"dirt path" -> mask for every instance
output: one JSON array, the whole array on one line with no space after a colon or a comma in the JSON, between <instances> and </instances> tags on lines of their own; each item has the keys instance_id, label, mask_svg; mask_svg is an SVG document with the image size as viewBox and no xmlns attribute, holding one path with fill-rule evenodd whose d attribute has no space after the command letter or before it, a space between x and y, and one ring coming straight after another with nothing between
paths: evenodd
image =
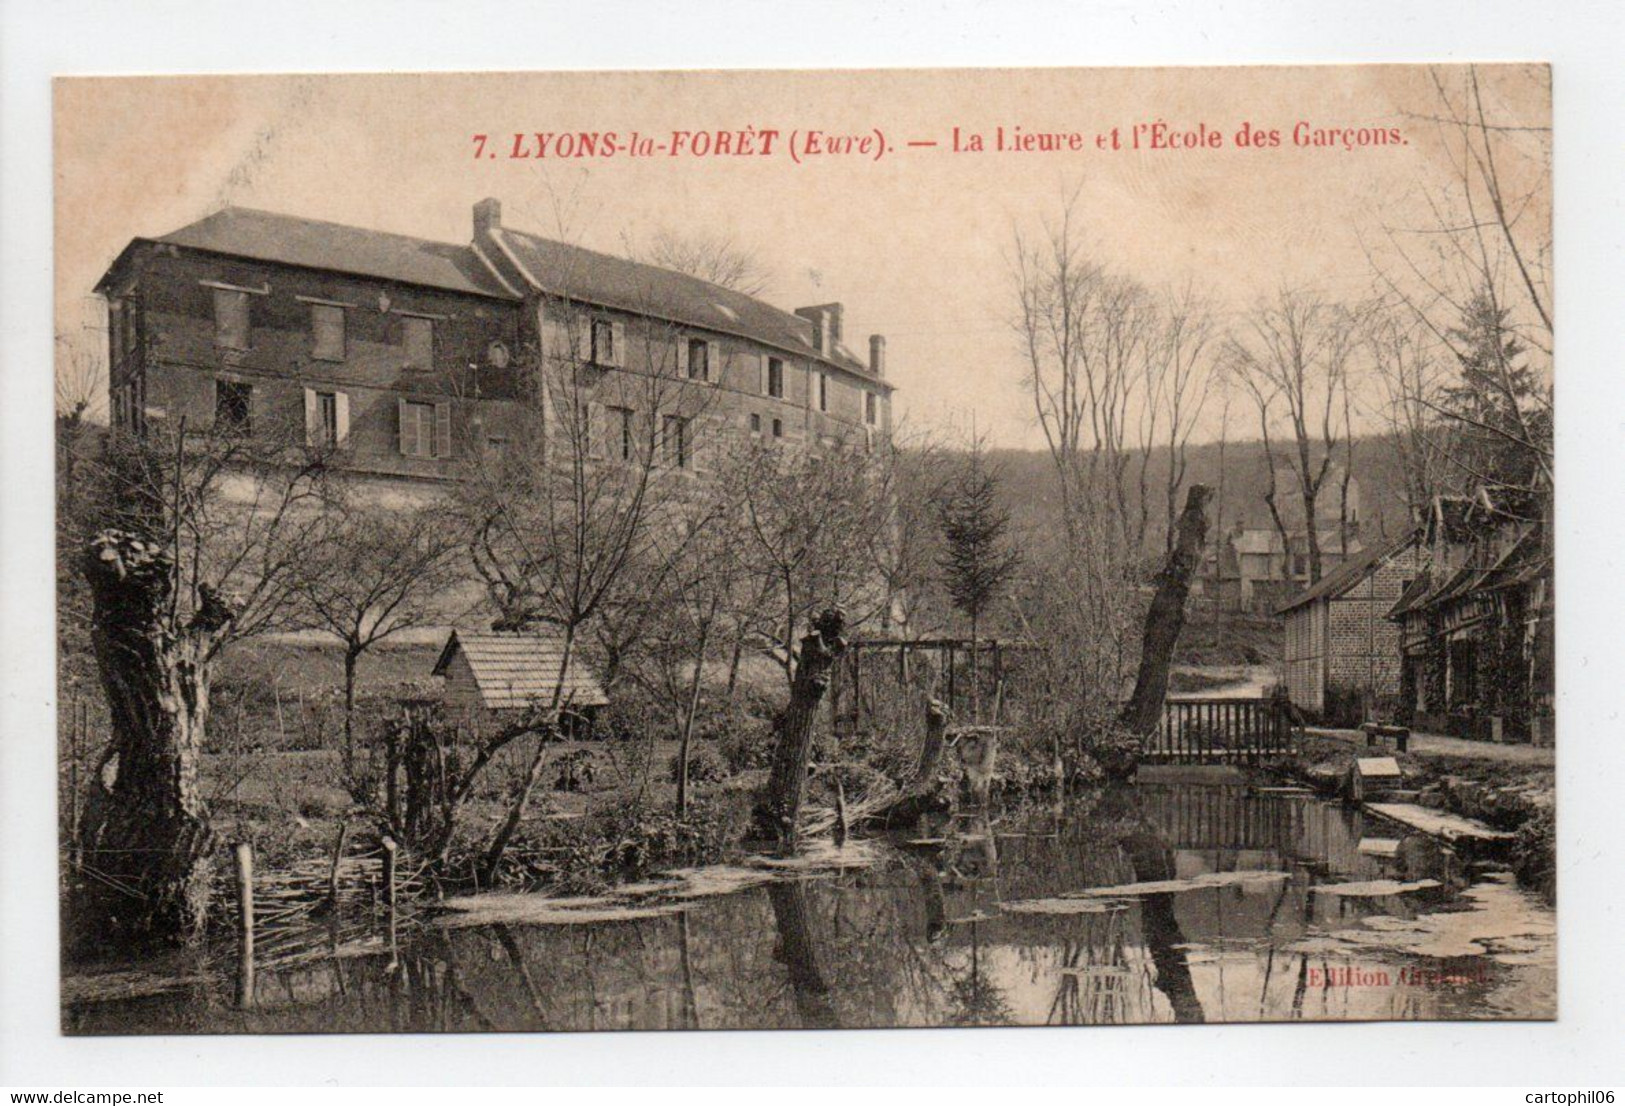
<instances>
[{"instance_id":1,"label":"dirt path","mask_svg":"<svg viewBox=\"0 0 1625 1106\"><path fill-rule=\"evenodd\" d=\"M1555 764L1555 749L1521 745L1508 745L1466 740L1452 737L1412 732L1408 749L1413 755L1426 756L1431 755L1460 757L1511 764L1536 765L1550 767ZM1305 732L1318 736L1334 738L1360 747L1364 747L1364 734L1356 730L1309 728Z\"/></svg>"}]
</instances>

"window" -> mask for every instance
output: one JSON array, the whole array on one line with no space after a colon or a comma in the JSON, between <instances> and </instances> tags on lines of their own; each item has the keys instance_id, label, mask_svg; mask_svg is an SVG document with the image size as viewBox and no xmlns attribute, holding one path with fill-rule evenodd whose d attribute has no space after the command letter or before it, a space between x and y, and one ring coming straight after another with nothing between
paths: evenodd
<instances>
[{"instance_id":1,"label":"window","mask_svg":"<svg viewBox=\"0 0 1625 1106\"><path fill-rule=\"evenodd\" d=\"M216 334L215 341L218 346L229 349L244 351L249 350L249 307L248 292L221 288L214 288L213 293Z\"/></svg>"},{"instance_id":2,"label":"window","mask_svg":"<svg viewBox=\"0 0 1625 1106\"><path fill-rule=\"evenodd\" d=\"M317 393L317 426L320 444L329 446L337 444L339 437L337 396L332 393Z\"/></svg>"},{"instance_id":3,"label":"window","mask_svg":"<svg viewBox=\"0 0 1625 1106\"><path fill-rule=\"evenodd\" d=\"M345 319L344 308L336 305L322 304L311 304L311 317L313 344L312 357L320 360L343 361L346 353Z\"/></svg>"},{"instance_id":4,"label":"window","mask_svg":"<svg viewBox=\"0 0 1625 1106\"><path fill-rule=\"evenodd\" d=\"M784 369L783 360L776 358L769 358L767 366L767 395L776 398L784 398Z\"/></svg>"},{"instance_id":5,"label":"window","mask_svg":"<svg viewBox=\"0 0 1625 1106\"><path fill-rule=\"evenodd\" d=\"M710 345L706 340L697 338L688 340L688 378L696 380L706 381L710 380L710 372L709 355Z\"/></svg>"},{"instance_id":6,"label":"window","mask_svg":"<svg viewBox=\"0 0 1625 1106\"><path fill-rule=\"evenodd\" d=\"M218 429L248 433L251 428L251 410L252 388L246 383L222 379L216 379L215 425Z\"/></svg>"},{"instance_id":7,"label":"window","mask_svg":"<svg viewBox=\"0 0 1625 1106\"><path fill-rule=\"evenodd\" d=\"M865 392L865 420L868 425L872 426L877 424L878 412L878 396L872 392Z\"/></svg>"},{"instance_id":8,"label":"window","mask_svg":"<svg viewBox=\"0 0 1625 1106\"><path fill-rule=\"evenodd\" d=\"M662 446L665 462L671 467L686 469L690 467L690 447L688 431L688 418L666 414L663 418Z\"/></svg>"},{"instance_id":9,"label":"window","mask_svg":"<svg viewBox=\"0 0 1625 1106\"><path fill-rule=\"evenodd\" d=\"M629 461L633 459L635 442L634 431L634 413L631 409L622 407L610 407L611 431L618 432L619 449L618 456L620 460Z\"/></svg>"},{"instance_id":10,"label":"window","mask_svg":"<svg viewBox=\"0 0 1625 1106\"><path fill-rule=\"evenodd\" d=\"M592 363L600 365L616 365L616 357L614 325L610 320L596 319L591 322L590 338L591 342L590 358Z\"/></svg>"},{"instance_id":11,"label":"window","mask_svg":"<svg viewBox=\"0 0 1625 1106\"><path fill-rule=\"evenodd\" d=\"M762 427L761 415L753 412L749 417L749 423L752 434L760 434Z\"/></svg>"},{"instance_id":12,"label":"window","mask_svg":"<svg viewBox=\"0 0 1625 1106\"><path fill-rule=\"evenodd\" d=\"M406 355L406 363L408 367L420 369L429 369L433 367L434 357L434 320L420 316L402 315L403 343Z\"/></svg>"},{"instance_id":13,"label":"window","mask_svg":"<svg viewBox=\"0 0 1625 1106\"><path fill-rule=\"evenodd\" d=\"M499 463L504 460L509 440L503 436L489 436L486 442L486 452L489 457Z\"/></svg>"},{"instance_id":14,"label":"window","mask_svg":"<svg viewBox=\"0 0 1625 1106\"><path fill-rule=\"evenodd\" d=\"M426 458L435 456L435 440L436 410L434 404L408 401L402 401L400 408L400 452L405 456Z\"/></svg>"},{"instance_id":15,"label":"window","mask_svg":"<svg viewBox=\"0 0 1625 1106\"><path fill-rule=\"evenodd\" d=\"M349 397L343 392L320 392L305 388L304 397L305 429L307 445L317 448L330 448L345 445L349 429Z\"/></svg>"},{"instance_id":16,"label":"window","mask_svg":"<svg viewBox=\"0 0 1625 1106\"><path fill-rule=\"evenodd\" d=\"M819 372L816 378L817 402L818 409L822 412L828 412L828 378L825 373Z\"/></svg>"},{"instance_id":17,"label":"window","mask_svg":"<svg viewBox=\"0 0 1625 1106\"><path fill-rule=\"evenodd\" d=\"M783 437L783 426L782 419L775 417L772 421L772 438L779 439Z\"/></svg>"}]
</instances>

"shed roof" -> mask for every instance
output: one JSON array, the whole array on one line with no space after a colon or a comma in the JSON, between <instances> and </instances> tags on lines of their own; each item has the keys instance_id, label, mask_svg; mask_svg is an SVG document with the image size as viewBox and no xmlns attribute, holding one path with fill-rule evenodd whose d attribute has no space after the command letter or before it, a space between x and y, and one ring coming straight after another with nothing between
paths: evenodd
<instances>
[{"instance_id":1,"label":"shed roof","mask_svg":"<svg viewBox=\"0 0 1625 1106\"><path fill-rule=\"evenodd\" d=\"M519 709L552 702L564 655L564 635L555 627L546 627L523 631L497 631L453 630L434 667L434 675L445 675L453 658L460 650L472 672L483 706L488 709ZM608 699L595 676L573 656L562 680L561 706L592 707L607 705Z\"/></svg>"}]
</instances>

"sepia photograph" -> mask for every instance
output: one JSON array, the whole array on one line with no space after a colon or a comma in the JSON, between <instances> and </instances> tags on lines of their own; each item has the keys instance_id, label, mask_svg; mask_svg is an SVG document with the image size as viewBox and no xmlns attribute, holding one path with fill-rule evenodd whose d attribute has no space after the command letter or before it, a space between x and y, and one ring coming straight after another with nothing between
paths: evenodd
<instances>
[{"instance_id":1,"label":"sepia photograph","mask_svg":"<svg viewBox=\"0 0 1625 1106\"><path fill-rule=\"evenodd\" d=\"M1551 69L1540 63L1267 67L662 71L58 78L54 86L57 800L62 1033L72 1036L729 1030L1555 1019L1558 1005Z\"/></svg>"}]
</instances>

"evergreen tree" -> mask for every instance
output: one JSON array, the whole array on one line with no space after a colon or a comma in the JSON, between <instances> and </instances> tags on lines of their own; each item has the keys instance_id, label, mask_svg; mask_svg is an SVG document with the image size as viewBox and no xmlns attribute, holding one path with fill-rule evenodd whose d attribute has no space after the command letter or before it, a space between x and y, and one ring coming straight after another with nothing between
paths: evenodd
<instances>
[{"instance_id":1,"label":"evergreen tree","mask_svg":"<svg viewBox=\"0 0 1625 1106\"><path fill-rule=\"evenodd\" d=\"M1536 374L1525 362L1526 348L1507 323L1507 313L1481 292L1464 307L1462 323L1448 337L1457 360L1459 377L1443 389L1441 407L1455 430L1454 458L1467 485L1487 484L1529 489L1544 459L1550 458L1552 426L1548 399Z\"/></svg>"},{"instance_id":2,"label":"evergreen tree","mask_svg":"<svg viewBox=\"0 0 1625 1106\"><path fill-rule=\"evenodd\" d=\"M980 623L1013 576L1019 564L1019 554L1008 544L1009 512L1001 505L997 475L988 470L979 442L961 469L946 485L937 515L945 546L939 562L946 590L954 606L971 621L973 713L977 704L976 665Z\"/></svg>"}]
</instances>

